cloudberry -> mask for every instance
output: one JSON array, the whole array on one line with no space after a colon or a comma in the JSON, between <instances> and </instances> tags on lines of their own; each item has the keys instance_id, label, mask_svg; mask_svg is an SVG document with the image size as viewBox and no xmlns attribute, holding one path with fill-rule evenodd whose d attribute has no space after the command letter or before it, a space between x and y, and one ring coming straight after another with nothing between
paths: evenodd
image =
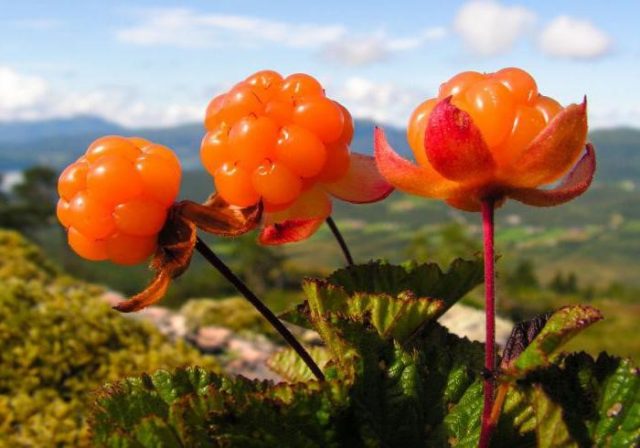
<instances>
[{"instance_id":1,"label":"cloudberry","mask_svg":"<svg viewBox=\"0 0 640 448\"><path fill-rule=\"evenodd\" d=\"M90 145L85 154L63 171L58 182L59 201L57 207L58 218L68 232L68 243L77 254L89 260L109 260L123 265L137 264L148 258L155 251L157 236L165 222L168 210L178 195L181 173L179 161L170 149L137 137L128 138L116 136L107 136L97 140Z\"/></svg>"},{"instance_id":2,"label":"cloudberry","mask_svg":"<svg viewBox=\"0 0 640 448\"><path fill-rule=\"evenodd\" d=\"M573 104L564 108L556 101L539 93L536 82L530 74L521 69L511 67L487 74L471 71L459 73L441 85L437 97L426 100L415 109L409 121L407 139L417 162L416 166L403 159L390 148L381 130L376 131L375 147L378 167L385 178L399 189L424 196L444 199L452 206L469 211L479 211L483 199L494 198L499 206L507 196L531 205L544 206L556 205L574 198L589 187L595 167L595 154L592 146L586 143L587 131L586 101L582 104ZM552 190L542 190L537 188L555 182L568 173L561 184Z\"/></svg>"},{"instance_id":3,"label":"cloudberry","mask_svg":"<svg viewBox=\"0 0 640 448\"><path fill-rule=\"evenodd\" d=\"M214 98L208 106L204 123L207 133L202 141L200 155L205 169L213 176L217 194L229 204L241 207L247 207L263 202L265 226L259 240L266 245L301 240L312 234L331 212L331 195L350 202L373 202L386 197L393 188L377 174L373 158L351 153L349 147L354 135L354 123L348 110L339 103L328 98L320 82L308 74L299 73L284 77L272 70L264 70L253 74L227 92Z\"/></svg>"},{"instance_id":4,"label":"cloudberry","mask_svg":"<svg viewBox=\"0 0 640 448\"><path fill-rule=\"evenodd\" d=\"M305 74L294 74L285 78L273 71L265 70L256 73L236 85L228 93L215 97L208 107L204 125L208 132L202 142L201 157L205 168L214 176L217 190L226 201L234 205L245 206L257 203L261 198L267 208L293 202L302 191L300 186L305 179L325 179L336 180L347 172L350 158L344 156L343 146L333 150L339 141L348 148L353 135L352 119L348 111L338 103L326 97L321 84L312 76Z\"/></svg>"}]
</instances>

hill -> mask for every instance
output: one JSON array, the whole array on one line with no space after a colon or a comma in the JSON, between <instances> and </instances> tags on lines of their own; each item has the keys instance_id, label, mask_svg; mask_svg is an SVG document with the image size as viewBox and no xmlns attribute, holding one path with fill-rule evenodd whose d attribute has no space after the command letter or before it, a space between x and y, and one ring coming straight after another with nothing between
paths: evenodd
<instances>
[{"instance_id":1,"label":"hill","mask_svg":"<svg viewBox=\"0 0 640 448\"><path fill-rule=\"evenodd\" d=\"M36 140L69 136L73 136L81 134L91 134L98 135L125 132L125 129L121 126L96 116L74 116L76 117L41 120L5 122L0 122L0 144L24 143Z\"/></svg>"},{"instance_id":2,"label":"hill","mask_svg":"<svg viewBox=\"0 0 640 448\"><path fill-rule=\"evenodd\" d=\"M199 166L199 148L204 132L201 124L189 124L164 128L123 128L107 122L93 121L86 117L78 117L77 122L66 120L33 122L0 123L0 135L4 130L8 134L0 139L0 170L20 170L35 164L42 164L59 168L69 163L83 153L91 142L102 135L116 134L141 136L150 140L170 147L178 153L185 168L192 169ZM368 153L372 151L372 137L375 123L358 119L352 147L355 151ZM386 127L389 141L406 155L409 151L405 141L404 130ZM39 129L38 123L42 124L43 129Z\"/></svg>"}]
</instances>

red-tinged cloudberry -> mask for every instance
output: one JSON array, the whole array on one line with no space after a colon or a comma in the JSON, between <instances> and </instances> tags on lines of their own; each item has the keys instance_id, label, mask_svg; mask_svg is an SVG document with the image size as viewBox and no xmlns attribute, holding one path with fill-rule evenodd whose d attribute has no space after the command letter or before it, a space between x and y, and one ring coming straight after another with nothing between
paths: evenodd
<instances>
[{"instance_id":1,"label":"red-tinged cloudberry","mask_svg":"<svg viewBox=\"0 0 640 448\"><path fill-rule=\"evenodd\" d=\"M264 244L277 244L301 240L311 235L331 213L329 194L346 201L363 203L377 201L387 196L393 188L378 174L373 157L350 153L349 147L354 134L353 119L345 107L327 97L319 81L307 74L294 74L285 78L270 69L253 74L226 93L216 96L208 106L205 119L206 134L201 144L201 160L207 171L213 175L217 193L232 206L247 207L263 202L265 225L259 240Z\"/></svg>"},{"instance_id":2,"label":"red-tinged cloudberry","mask_svg":"<svg viewBox=\"0 0 640 448\"><path fill-rule=\"evenodd\" d=\"M446 200L452 206L469 211L479 211L483 200L492 199L498 207L508 197L536 206L552 206L571 200L584 192L590 186L595 168L595 154L593 146L586 143L587 131L586 100L581 104L573 104L564 108L556 101L539 93L535 80L525 71L518 68L506 68L494 73L484 74L471 71L460 73L441 85L438 97L426 100L415 109L409 121L407 139L417 161L415 165L397 155L387 143L382 130L376 129L375 150L378 167L383 176L394 186L409 193ZM554 189L538 189L559 180L566 174L564 178Z\"/></svg>"},{"instance_id":3,"label":"red-tinged cloudberry","mask_svg":"<svg viewBox=\"0 0 640 448\"><path fill-rule=\"evenodd\" d=\"M164 225L168 210L178 195L181 173L179 161L170 149L137 137L128 138L116 136L109 136L98 139L90 145L85 154L63 171L58 182L59 199L57 210L58 219L68 231L68 241L73 250L84 258L92 260L107 260L126 265L137 264L147 259L156 250L158 234Z\"/></svg>"}]
</instances>

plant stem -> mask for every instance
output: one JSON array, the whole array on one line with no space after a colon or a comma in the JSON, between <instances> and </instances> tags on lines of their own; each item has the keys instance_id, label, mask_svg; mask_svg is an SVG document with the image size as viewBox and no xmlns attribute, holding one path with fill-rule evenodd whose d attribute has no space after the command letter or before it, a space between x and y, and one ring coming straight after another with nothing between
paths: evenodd
<instances>
[{"instance_id":1,"label":"plant stem","mask_svg":"<svg viewBox=\"0 0 640 448\"><path fill-rule=\"evenodd\" d=\"M348 265L350 266L354 265L353 259L348 247L345 241L334 220L329 216L326 220L327 225L329 226L343 253Z\"/></svg>"},{"instance_id":2,"label":"plant stem","mask_svg":"<svg viewBox=\"0 0 640 448\"><path fill-rule=\"evenodd\" d=\"M489 198L482 201L481 211L482 215L484 247L484 269L485 291L485 320L486 330L485 353L485 367L487 375L484 381L484 397L479 448L488 448L493 427L490 420L494 397L495 380L494 376L495 370L495 267L494 240L494 200Z\"/></svg>"},{"instance_id":3,"label":"plant stem","mask_svg":"<svg viewBox=\"0 0 640 448\"><path fill-rule=\"evenodd\" d=\"M290 331L284 325L277 317L231 270L208 246L204 241L197 237L195 249L235 287L256 309L280 334L295 352L297 353L319 381L324 381L325 378L323 373L310 355Z\"/></svg>"}]
</instances>

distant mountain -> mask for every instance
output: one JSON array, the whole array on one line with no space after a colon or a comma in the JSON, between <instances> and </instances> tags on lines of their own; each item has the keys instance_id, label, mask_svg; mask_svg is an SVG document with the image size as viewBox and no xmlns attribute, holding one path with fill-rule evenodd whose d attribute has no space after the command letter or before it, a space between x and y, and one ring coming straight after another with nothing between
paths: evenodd
<instances>
[{"instance_id":1,"label":"distant mountain","mask_svg":"<svg viewBox=\"0 0 640 448\"><path fill-rule=\"evenodd\" d=\"M38 122L0 123L0 170L18 170L34 164L43 164L59 168L73 160L83 153L89 144L99 136L109 134L134 135L144 137L172 148L178 153L186 170L200 167L199 156L199 146L204 132L201 124L190 124L166 128L128 129L96 117L83 116L74 118ZM640 129L618 128L607 130L596 130L591 133L590 138L596 146L598 157L598 169L597 180L607 182L613 182L630 179L635 180L640 179ZM371 154L373 147L373 130L376 124L367 120L356 120L355 133L351 149L357 152ZM404 130L384 125L385 132L390 143L397 151L406 156L412 154L407 144Z\"/></svg>"},{"instance_id":2,"label":"distant mountain","mask_svg":"<svg viewBox=\"0 0 640 448\"><path fill-rule=\"evenodd\" d=\"M123 127L99 117L91 116L74 116L76 117L31 121L22 121L4 122L0 121L0 144L11 143L18 143L53 137L70 136L87 133L88 134L101 135L125 132Z\"/></svg>"},{"instance_id":3,"label":"distant mountain","mask_svg":"<svg viewBox=\"0 0 640 448\"><path fill-rule=\"evenodd\" d=\"M637 183L640 182L640 130L631 128L616 128L612 129L593 131L590 136L591 140L596 148L598 159L597 179L620 180L632 180Z\"/></svg>"},{"instance_id":4,"label":"distant mountain","mask_svg":"<svg viewBox=\"0 0 640 448\"><path fill-rule=\"evenodd\" d=\"M47 131L35 130L38 126L36 122L8 123L0 124L0 134L6 128L9 135L5 137L0 137L0 170L18 170L34 164L43 164L55 167L61 167L73 160L83 153L91 142L101 135L116 134L144 137L152 141L171 147L178 153L185 168L190 169L199 166L199 148L204 132L201 124L189 124L166 128L128 129L100 119L91 120L90 117L78 117L77 124L70 119L42 122ZM352 150L371 154L374 123L366 120L357 120ZM389 141L402 153L408 152L403 130L385 126ZM31 137L27 136L32 131ZM97 126L101 122L103 126Z\"/></svg>"}]
</instances>

